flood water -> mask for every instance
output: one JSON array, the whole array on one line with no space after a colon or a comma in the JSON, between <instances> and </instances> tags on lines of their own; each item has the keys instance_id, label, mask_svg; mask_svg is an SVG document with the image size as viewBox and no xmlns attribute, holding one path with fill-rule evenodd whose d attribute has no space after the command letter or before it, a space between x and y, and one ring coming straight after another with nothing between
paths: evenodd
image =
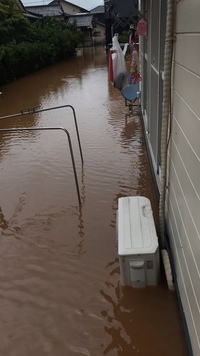
<instances>
[{"instance_id":1,"label":"flood water","mask_svg":"<svg viewBox=\"0 0 200 356\"><path fill-rule=\"evenodd\" d=\"M0 121L0 128L25 127L64 127L69 131L72 142L82 205L79 209L77 193L67 136L62 130L6 132L0 133L0 334L0 356L33 356L37 355L66 356L138 355L143 356L186 356L186 349L178 304L175 293L169 291L163 274L158 287L142 289L121 286L117 254L116 231L116 214L118 198L131 195L145 195L151 200L157 228L158 207L147 156L140 117L136 114L130 114L119 92L109 82L107 55L102 48L81 50L78 54L77 58L45 69L0 88L3 93L0 97L0 116L26 111L30 108L43 109L64 105L72 105L76 113L84 161L82 166L72 110L68 108L38 113Z\"/></svg>"}]
</instances>

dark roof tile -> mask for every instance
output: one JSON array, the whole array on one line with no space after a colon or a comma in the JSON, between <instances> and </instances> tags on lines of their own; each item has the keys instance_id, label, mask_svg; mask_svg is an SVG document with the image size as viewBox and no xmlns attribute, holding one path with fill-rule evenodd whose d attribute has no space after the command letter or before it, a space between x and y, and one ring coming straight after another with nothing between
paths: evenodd
<instances>
[{"instance_id":1,"label":"dark roof tile","mask_svg":"<svg viewBox=\"0 0 200 356\"><path fill-rule=\"evenodd\" d=\"M104 5L101 5L94 8L95 9L90 10L90 13L96 13L94 14L100 13L104 13L105 11Z\"/></svg>"},{"instance_id":2,"label":"dark roof tile","mask_svg":"<svg viewBox=\"0 0 200 356\"><path fill-rule=\"evenodd\" d=\"M62 16L64 13L61 6L59 5L43 5L39 6L26 6L26 10L32 13L41 15L46 16Z\"/></svg>"},{"instance_id":3,"label":"dark roof tile","mask_svg":"<svg viewBox=\"0 0 200 356\"><path fill-rule=\"evenodd\" d=\"M71 16L68 17L67 22L68 24L72 24L75 20L76 21L77 27L87 27L91 26L93 17L93 15L83 14L85 15L79 14L81 15L78 14Z\"/></svg>"}]
</instances>

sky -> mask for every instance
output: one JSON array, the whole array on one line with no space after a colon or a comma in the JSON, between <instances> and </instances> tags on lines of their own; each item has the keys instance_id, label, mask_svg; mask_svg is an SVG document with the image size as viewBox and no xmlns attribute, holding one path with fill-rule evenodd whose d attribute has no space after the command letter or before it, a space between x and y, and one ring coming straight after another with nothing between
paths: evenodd
<instances>
[{"instance_id":1,"label":"sky","mask_svg":"<svg viewBox=\"0 0 200 356\"><path fill-rule=\"evenodd\" d=\"M99 5L103 5L104 3L104 1L102 0L69 0L69 2L84 8L87 10L90 10L94 8ZM21 0L24 6L33 6L46 5L52 1L53 0Z\"/></svg>"}]
</instances>

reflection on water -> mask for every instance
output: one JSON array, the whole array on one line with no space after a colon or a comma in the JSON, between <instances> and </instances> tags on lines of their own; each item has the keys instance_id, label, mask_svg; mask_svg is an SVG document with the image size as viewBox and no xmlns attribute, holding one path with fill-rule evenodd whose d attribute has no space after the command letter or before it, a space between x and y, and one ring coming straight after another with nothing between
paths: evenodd
<instances>
[{"instance_id":1,"label":"reflection on water","mask_svg":"<svg viewBox=\"0 0 200 356\"><path fill-rule=\"evenodd\" d=\"M69 149L65 133L56 131L46 132L38 132L0 133L0 230L1 234L0 263L0 303L1 333L0 354L26 356L45 355L60 356L87 355L91 356L114 355L167 356L171 355L182 356L186 355L183 333L175 295L168 291L164 277L158 287L139 290L121 286L119 280L119 266L115 233L116 229L116 212L119 197L131 195L145 195L151 200L157 228L158 228L158 206L150 171L140 117L136 113L130 114L119 92L110 85L108 78L108 58L102 48L79 50L77 58L45 69L0 88L4 95L0 99L0 116L17 113L32 107L40 109L63 105L71 105L75 108L83 151L84 163L82 167L72 112L69 108L39 113L0 121L0 128L22 127L61 126L67 128L71 136L82 202L81 208L78 204Z\"/></svg>"}]
</instances>

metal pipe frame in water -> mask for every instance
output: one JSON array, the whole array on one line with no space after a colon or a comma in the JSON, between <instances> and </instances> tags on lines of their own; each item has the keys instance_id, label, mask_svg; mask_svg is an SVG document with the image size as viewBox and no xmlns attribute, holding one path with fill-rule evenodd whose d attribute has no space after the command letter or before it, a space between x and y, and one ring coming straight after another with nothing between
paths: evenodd
<instances>
[{"instance_id":1,"label":"metal pipe frame in water","mask_svg":"<svg viewBox=\"0 0 200 356\"><path fill-rule=\"evenodd\" d=\"M20 113L18 113L14 114L0 117L0 120L6 119L10 119L12 118L21 116L26 115L38 113L48 111L64 108L66 108L68 107L72 109L74 118L75 125L77 136L80 153L82 163L83 165L83 157L81 145L79 132L78 127L75 110L73 106L67 104L67 105L58 106L49 108L41 109L29 108L28 111L23 111L22 109Z\"/></svg>"},{"instance_id":2,"label":"metal pipe frame in water","mask_svg":"<svg viewBox=\"0 0 200 356\"><path fill-rule=\"evenodd\" d=\"M69 132L65 128L61 127L38 127L34 128L16 128L0 129L0 132L8 132L27 131L42 131L57 130L61 130L65 132L68 138L68 140L70 151L72 163L75 180L76 187L79 204L81 207L81 200L79 187L77 175L76 170L75 162L74 157L71 140Z\"/></svg>"}]
</instances>

